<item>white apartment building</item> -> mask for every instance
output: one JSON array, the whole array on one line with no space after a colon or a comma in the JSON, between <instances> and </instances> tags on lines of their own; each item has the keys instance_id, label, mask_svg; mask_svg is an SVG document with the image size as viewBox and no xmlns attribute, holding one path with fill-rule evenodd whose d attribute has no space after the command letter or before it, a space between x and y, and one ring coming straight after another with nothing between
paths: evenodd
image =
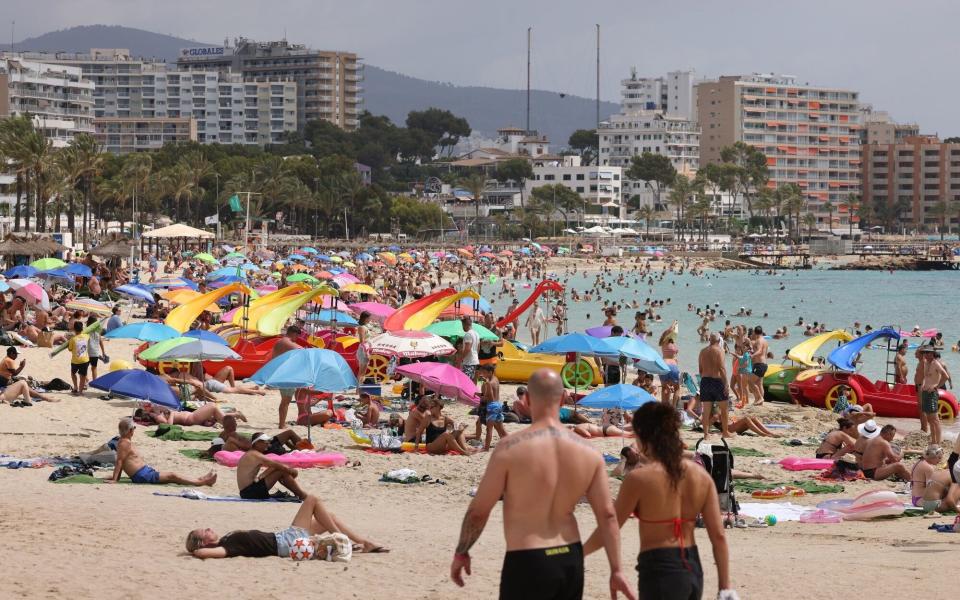
<instances>
[{"instance_id":1,"label":"white apartment building","mask_svg":"<svg viewBox=\"0 0 960 600\"><path fill-rule=\"evenodd\" d=\"M673 71L659 77L638 77L634 68L629 79L621 80L621 104L623 112L629 112L642 110L659 111L667 115L693 121L697 119L696 89L694 85L695 71Z\"/></svg>"},{"instance_id":2,"label":"white apartment building","mask_svg":"<svg viewBox=\"0 0 960 600\"><path fill-rule=\"evenodd\" d=\"M132 57L127 49L92 49L89 54L60 53L31 55L79 69L93 85L94 117L103 120L97 123L100 136L109 136L118 143L106 143L110 151L121 153L155 148L164 140L181 140L195 130L195 139L201 143L243 144L260 145L282 142L284 133L297 130L297 84L293 81L244 81L242 75L212 68L208 70L180 71L160 61ZM132 145L126 142L128 137L117 138L118 122L127 130L142 130L141 142ZM178 123L183 118L194 119L195 127Z\"/></svg>"},{"instance_id":3,"label":"white apartment building","mask_svg":"<svg viewBox=\"0 0 960 600\"><path fill-rule=\"evenodd\" d=\"M629 167L632 157L641 155L645 152L667 156L678 172L690 174L695 173L699 168L699 155L700 131L694 122L678 117L666 115L659 111L633 110L612 116L600 123L599 134L599 163L603 166L612 166Z\"/></svg>"},{"instance_id":4,"label":"white apartment building","mask_svg":"<svg viewBox=\"0 0 960 600\"><path fill-rule=\"evenodd\" d=\"M2 54L0 58L0 118L26 114L31 116L37 128L58 147L66 146L77 134L84 133L93 134L93 104L94 84L82 78L79 68L28 60L12 54Z\"/></svg>"},{"instance_id":5,"label":"white apartment building","mask_svg":"<svg viewBox=\"0 0 960 600\"><path fill-rule=\"evenodd\" d=\"M581 165L579 156L564 156L542 161L534 160L533 169L534 177L526 181L525 195L528 199L535 188L547 185L561 184L580 195L585 200L584 222L605 224L612 219L625 219L626 209L622 190L623 178L623 169L618 166L605 166Z\"/></svg>"}]
</instances>

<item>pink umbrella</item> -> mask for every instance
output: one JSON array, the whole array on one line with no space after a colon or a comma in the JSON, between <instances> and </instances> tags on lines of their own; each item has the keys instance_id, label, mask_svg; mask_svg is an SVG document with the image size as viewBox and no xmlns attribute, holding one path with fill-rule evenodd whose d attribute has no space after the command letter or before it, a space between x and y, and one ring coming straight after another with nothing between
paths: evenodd
<instances>
[{"instance_id":1,"label":"pink umbrella","mask_svg":"<svg viewBox=\"0 0 960 600\"><path fill-rule=\"evenodd\" d=\"M369 340L367 354L401 358L420 358L428 356L439 356L452 354L456 351L451 344L439 336L423 331L398 330L381 334Z\"/></svg>"},{"instance_id":2,"label":"pink umbrella","mask_svg":"<svg viewBox=\"0 0 960 600\"><path fill-rule=\"evenodd\" d=\"M278 290L278 286L274 285L266 285L259 287L255 288L258 294L266 294Z\"/></svg>"},{"instance_id":3,"label":"pink umbrella","mask_svg":"<svg viewBox=\"0 0 960 600\"><path fill-rule=\"evenodd\" d=\"M349 273L342 273L333 277L333 281L339 285L345 285L351 283L359 283L360 281L357 277Z\"/></svg>"},{"instance_id":4,"label":"pink umbrella","mask_svg":"<svg viewBox=\"0 0 960 600\"><path fill-rule=\"evenodd\" d=\"M351 312L346 303L337 299L337 298L331 295L324 295L318 300L311 303L312 306L319 306L324 309L334 309L346 312Z\"/></svg>"},{"instance_id":5,"label":"pink umbrella","mask_svg":"<svg viewBox=\"0 0 960 600\"><path fill-rule=\"evenodd\" d=\"M46 291L37 283L27 279L13 279L6 282L10 288L14 290L16 296L20 296L29 304L40 307L46 311L50 311L49 297Z\"/></svg>"},{"instance_id":6,"label":"pink umbrella","mask_svg":"<svg viewBox=\"0 0 960 600\"><path fill-rule=\"evenodd\" d=\"M474 382L461 371L450 364L430 362L422 362L405 365L397 368L396 372L405 376L441 396L452 398L471 405L477 405L479 401L479 394Z\"/></svg>"},{"instance_id":7,"label":"pink umbrella","mask_svg":"<svg viewBox=\"0 0 960 600\"><path fill-rule=\"evenodd\" d=\"M372 318L379 323L382 324L385 319L394 313L397 309L386 304L375 302L360 302L351 304L348 307L356 314L366 311L370 313Z\"/></svg>"}]
</instances>

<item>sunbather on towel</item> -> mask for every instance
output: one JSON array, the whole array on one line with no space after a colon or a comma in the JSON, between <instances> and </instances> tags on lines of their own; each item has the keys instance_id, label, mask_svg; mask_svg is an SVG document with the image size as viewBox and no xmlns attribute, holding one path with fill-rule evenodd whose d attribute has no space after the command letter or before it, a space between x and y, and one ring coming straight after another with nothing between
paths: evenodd
<instances>
[{"instance_id":1,"label":"sunbather on towel","mask_svg":"<svg viewBox=\"0 0 960 600\"><path fill-rule=\"evenodd\" d=\"M361 545L363 553L375 553L390 552L387 548L375 543L349 528L333 514L327 511L321 501L316 496L310 495L305 497L289 527L279 532L266 532L254 530L233 531L221 537L210 528L196 529L190 532L186 539L186 550L195 557L204 559L213 558L225 558L238 556L253 557L265 557L270 556L289 557L291 546L296 539L327 532L345 534L353 543Z\"/></svg>"},{"instance_id":2,"label":"sunbather on towel","mask_svg":"<svg viewBox=\"0 0 960 600\"><path fill-rule=\"evenodd\" d=\"M268 450L271 438L267 435L262 433L256 433L251 440L251 449L247 451L237 464L237 482L241 498L247 499L269 499L270 491L278 482L300 498L305 499L308 495L300 486L297 480L298 471L279 462L270 459L265 456Z\"/></svg>"},{"instance_id":3,"label":"sunbather on towel","mask_svg":"<svg viewBox=\"0 0 960 600\"><path fill-rule=\"evenodd\" d=\"M213 440L209 453L211 456L221 450L230 452L235 451L247 451L251 449L252 445L251 439L241 435L237 431L237 418L230 414L226 414L223 419L223 430L219 437ZM293 430L287 429L273 436L270 441L266 453L280 455L297 449L302 440Z\"/></svg>"},{"instance_id":4,"label":"sunbather on towel","mask_svg":"<svg viewBox=\"0 0 960 600\"><path fill-rule=\"evenodd\" d=\"M119 422L118 427L120 438L117 444L117 455L115 467L111 478L106 483L115 483L119 480L121 473L126 473L135 484L156 484L175 483L194 486L211 486L216 482L217 476L215 472L211 471L197 479L187 478L172 472L160 472L145 464L132 443L132 438L136 429L136 425L131 417L124 417Z\"/></svg>"},{"instance_id":5,"label":"sunbather on towel","mask_svg":"<svg viewBox=\"0 0 960 600\"><path fill-rule=\"evenodd\" d=\"M226 414L214 404L206 404L194 411L171 411L165 408L150 404L145 408L137 409L134 415L135 419L158 424L174 424L184 426L204 426L211 427L216 423L222 424ZM248 419L240 411L236 411L231 414L245 423Z\"/></svg>"}]
</instances>

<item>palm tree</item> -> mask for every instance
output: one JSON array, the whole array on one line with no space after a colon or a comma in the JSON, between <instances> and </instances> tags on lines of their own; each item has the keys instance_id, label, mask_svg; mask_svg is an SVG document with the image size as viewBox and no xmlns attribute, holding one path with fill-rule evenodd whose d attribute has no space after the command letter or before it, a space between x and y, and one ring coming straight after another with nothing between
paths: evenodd
<instances>
[{"instance_id":1,"label":"palm tree","mask_svg":"<svg viewBox=\"0 0 960 600\"><path fill-rule=\"evenodd\" d=\"M834 204L829 200L823 205L823 209L827 211L829 216L828 219L828 228L832 236L833 233L833 219L832 215L835 208Z\"/></svg>"},{"instance_id":2,"label":"palm tree","mask_svg":"<svg viewBox=\"0 0 960 600\"><path fill-rule=\"evenodd\" d=\"M183 212L181 209L181 201L186 198L188 205L190 199L195 192L194 181L191 171L185 164L181 163L166 171L163 178L164 186L174 204L174 213L175 217L178 221L183 219Z\"/></svg>"},{"instance_id":3,"label":"palm tree","mask_svg":"<svg viewBox=\"0 0 960 600\"><path fill-rule=\"evenodd\" d=\"M115 177L105 181L97 188L98 204L99 208L97 212L103 217L103 205L111 207L110 215L121 222L121 230L123 221L122 212L129 198L128 187L120 177Z\"/></svg>"},{"instance_id":4,"label":"palm tree","mask_svg":"<svg viewBox=\"0 0 960 600\"><path fill-rule=\"evenodd\" d=\"M684 175L677 175L672 184L668 196L668 200L676 209L676 216L675 229L678 233L678 238L682 233L682 221L685 210L689 204L689 199L693 189L689 178Z\"/></svg>"},{"instance_id":5,"label":"palm tree","mask_svg":"<svg viewBox=\"0 0 960 600\"><path fill-rule=\"evenodd\" d=\"M202 179L211 175L214 173L214 166L204 155L201 151L197 150L189 153L182 158L180 162L189 172L192 183L193 192L199 200L203 198L204 190L201 184ZM191 194L186 197L187 215L188 220L192 211L189 210ZM199 203L198 205L198 219L199 221Z\"/></svg>"},{"instance_id":6,"label":"palm tree","mask_svg":"<svg viewBox=\"0 0 960 600\"><path fill-rule=\"evenodd\" d=\"M138 191L141 195L146 196L146 185L150 179L153 168L153 162L150 154L138 153L128 157L121 171L121 179L125 187L129 192L129 197L133 200L131 203L131 231L134 231L137 209L136 200L138 196Z\"/></svg>"},{"instance_id":7,"label":"palm tree","mask_svg":"<svg viewBox=\"0 0 960 600\"><path fill-rule=\"evenodd\" d=\"M82 234L83 248L87 249L87 239L88 219L91 201L94 194L94 183L103 168L105 158L103 153L103 149L91 135L81 134L74 138L68 148L75 154L83 194L82 225ZM74 232L75 225L72 218L68 221L71 232Z\"/></svg>"},{"instance_id":8,"label":"palm tree","mask_svg":"<svg viewBox=\"0 0 960 600\"><path fill-rule=\"evenodd\" d=\"M812 213L808 212L803 215L803 222L807 229L808 236L808 240L812 237L813 229L816 226L817 222L816 216Z\"/></svg>"},{"instance_id":9,"label":"palm tree","mask_svg":"<svg viewBox=\"0 0 960 600\"><path fill-rule=\"evenodd\" d=\"M480 204L485 190L487 186L487 180L482 171L460 180L459 184L471 194L474 200L475 208L475 226L479 236Z\"/></svg>"},{"instance_id":10,"label":"palm tree","mask_svg":"<svg viewBox=\"0 0 960 600\"><path fill-rule=\"evenodd\" d=\"M638 216L645 221L645 239L649 240L649 235L650 223L655 216L656 212L652 205L645 205L640 207L638 211Z\"/></svg>"},{"instance_id":11,"label":"palm tree","mask_svg":"<svg viewBox=\"0 0 960 600\"><path fill-rule=\"evenodd\" d=\"M949 206L945 200L942 199L936 203L933 208L933 214L939 219L940 241L943 242L949 213Z\"/></svg>"},{"instance_id":12,"label":"palm tree","mask_svg":"<svg viewBox=\"0 0 960 600\"><path fill-rule=\"evenodd\" d=\"M15 174L16 201L15 205L14 226L14 231L21 231L21 214L25 216L25 225L29 228L29 197L31 188L29 167L22 159L19 146L21 141L34 129L33 120L27 115L17 115L0 121L0 160L9 166ZM22 201L25 197L27 204L27 211L22 211Z\"/></svg>"},{"instance_id":13,"label":"palm tree","mask_svg":"<svg viewBox=\"0 0 960 600\"><path fill-rule=\"evenodd\" d=\"M801 238L800 231L800 216L806 204L802 191L796 184L785 184L776 190L780 196L783 211L787 213L792 225L791 229L795 227L797 239Z\"/></svg>"},{"instance_id":14,"label":"palm tree","mask_svg":"<svg viewBox=\"0 0 960 600\"><path fill-rule=\"evenodd\" d=\"M848 216L849 236L852 241L853 218L856 211L857 211L860 204L860 198L858 194L849 194L846 198L843 203L847 210Z\"/></svg>"}]
</instances>

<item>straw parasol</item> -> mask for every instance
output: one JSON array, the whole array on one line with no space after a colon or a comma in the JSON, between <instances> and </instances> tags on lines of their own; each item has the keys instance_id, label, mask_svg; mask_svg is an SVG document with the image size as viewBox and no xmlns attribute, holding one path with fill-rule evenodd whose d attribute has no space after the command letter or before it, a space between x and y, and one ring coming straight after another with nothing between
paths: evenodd
<instances>
[{"instance_id":1,"label":"straw parasol","mask_svg":"<svg viewBox=\"0 0 960 600\"><path fill-rule=\"evenodd\" d=\"M52 239L33 235L23 235L9 234L0 244L0 255L42 256L46 256L65 251L66 248Z\"/></svg>"},{"instance_id":2,"label":"straw parasol","mask_svg":"<svg viewBox=\"0 0 960 600\"><path fill-rule=\"evenodd\" d=\"M126 258L130 256L131 248L135 248L134 243L125 238L117 238L90 250L89 253L106 258Z\"/></svg>"}]
</instances>

